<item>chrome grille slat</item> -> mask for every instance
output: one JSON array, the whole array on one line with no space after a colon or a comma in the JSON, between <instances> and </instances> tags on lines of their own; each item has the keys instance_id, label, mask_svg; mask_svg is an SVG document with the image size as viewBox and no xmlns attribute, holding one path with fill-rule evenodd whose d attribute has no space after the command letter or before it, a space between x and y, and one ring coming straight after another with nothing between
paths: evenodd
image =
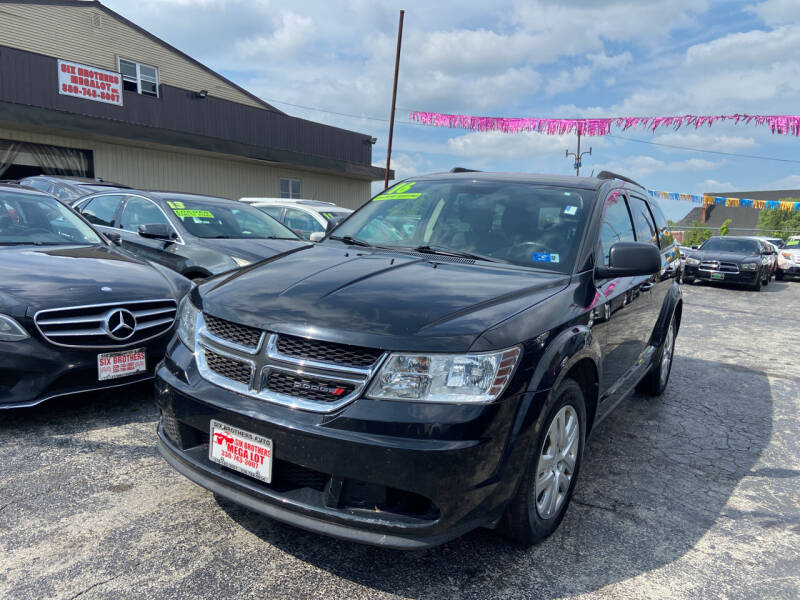
<instances>
[{"instance_id":1,"label":"chrome grille slat","mask_svg":"<svg viewBox=\"0 0 800 600\"><path fill-rule=\"evenodd\" d=\"M40 334L52 344L63 347L109 349L129 346L145 342L168 332L173 326L177 310L177 302L173 299L152 299L154 300L127 301L46 309L38 312L34 316L34 322ZM116 337L110 335L109 317L115 314L119 316L119 309L128 315L129 325L122 336L115 330Z\"/></svg>"}]
</instances>

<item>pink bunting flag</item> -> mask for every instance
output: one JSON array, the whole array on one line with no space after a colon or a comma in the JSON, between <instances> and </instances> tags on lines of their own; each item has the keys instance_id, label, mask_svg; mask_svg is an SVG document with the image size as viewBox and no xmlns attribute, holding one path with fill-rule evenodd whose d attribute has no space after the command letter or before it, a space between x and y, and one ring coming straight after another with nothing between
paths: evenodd
<instances>
[{"instance_id":1,"label":"pink bunting flag","mask_svg":"<svg viewBox=\"0 0 800 600\"><path fill-rule=\"evenodd\" d=\"M574 132L586 136L602 136L610 133L612 125L624 131L639 126L646 127L652 131L665 127L670 127L676 130L683 126L693 126L697 129L703 126L710 126L718 121L731 121L737 124L741 122L748 124L767 125L774 134L785 134L800 135L800 115L749 115L745 114L702 116L691 115L658 117L619 117L611 118L577 119L522 118L483 117L415 111L410 114L411 120L436 127L461 128L476 131L500 131L506 133L514 133L533 131L549 135L562 135Z\"/></svg>"}]
</instances>

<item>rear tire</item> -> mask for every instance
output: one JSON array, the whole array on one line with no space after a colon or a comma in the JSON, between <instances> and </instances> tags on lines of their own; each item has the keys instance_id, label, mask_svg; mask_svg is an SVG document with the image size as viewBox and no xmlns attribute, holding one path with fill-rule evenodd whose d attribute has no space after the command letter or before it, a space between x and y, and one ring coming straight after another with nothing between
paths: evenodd
<instances>
[{"instance_id":1,"label":"rear tire","mask_svg":"<svg viewBox=\"0 0 800 600\"><path fill-rule=\"evenodd\" d=\"M650 396L657 397L662 395L668 385L674 354L675 341L677 333L677 324L673 314L664 341L657 352L656 357L650 369L637 386L638 391Z\"/></svg>"},{"instance_id":2,"label":"rear tire","mask_svg":"<svg viewBox=\"0 0 800 600\"><path fill-rule=\"evenodd\" d=\"M583 390L574 379L567 378L554 390L555 402L544 420L526 465L526 470L516 494L507 508L503 518L502 527L508 537L526 547L543 541L556 530L565 514L575 487L583 457L586 432L586 411Z\"/></svg>"}]
</instances>

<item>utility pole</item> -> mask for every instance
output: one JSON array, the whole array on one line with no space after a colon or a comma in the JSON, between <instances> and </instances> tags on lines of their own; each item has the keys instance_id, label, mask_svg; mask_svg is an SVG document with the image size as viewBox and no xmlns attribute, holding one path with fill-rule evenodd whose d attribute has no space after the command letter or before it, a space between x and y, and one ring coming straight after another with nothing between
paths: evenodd
<instances>
[{"instance_id":1,"label":"utility pole","mask_svg":"<svg viewBox=\"0 0 800 600\"><path fill-rule=\"evenodd\" d=\"M395 117L395 112L397 88L401 50L401 46L404 15L404 10L400 10L396 55L396 61L394 75L393 91L391 109L390 126L388 142L387 157L385 176L384 189L388 188L393 135L393 129Z\"/></svg>"},{"instance_id":2,"label":"utility pole","mask_svg":"<svg viewBox=\"0 0 800 600\"><path fill-rule=\"evenodd\" d=\"M572 153L568 151L570 150L566 148L565 157L571 156L575 157L574 167L576 171L576 176L580 175L581 160L583 155L587 154L591 156L592 152L591 145L588 151L581 153L580 147L581 135L580 130L578 130L577 135L577 153Z\"/></svg>"}]
</instances>

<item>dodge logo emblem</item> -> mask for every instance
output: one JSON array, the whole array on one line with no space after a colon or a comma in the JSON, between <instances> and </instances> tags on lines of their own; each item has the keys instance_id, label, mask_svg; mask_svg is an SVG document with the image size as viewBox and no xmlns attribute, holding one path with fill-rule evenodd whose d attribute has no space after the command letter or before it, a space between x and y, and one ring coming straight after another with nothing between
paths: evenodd
<instances>
[{"instance_id":1,"label":"dodge logo emblem","mask_svg":"<svg viewBox=\"0 0 800 600\"><path fill-rule=\"evenodd\" d=\"M105 332L112 338L119 341L127 340L134 334L136 327L136 318L131 312L125 309L116 309L111 311L106 315L105 322Z\"/></svg>"}]
</instances>

